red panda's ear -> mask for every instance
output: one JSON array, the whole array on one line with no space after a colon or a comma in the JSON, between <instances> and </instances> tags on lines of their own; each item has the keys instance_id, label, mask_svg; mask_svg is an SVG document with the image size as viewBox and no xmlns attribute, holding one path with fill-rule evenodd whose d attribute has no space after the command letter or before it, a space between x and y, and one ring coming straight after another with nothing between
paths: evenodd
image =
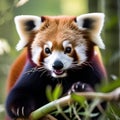
<instances>
[{"instance_id":1,"label":"red panda's ear","mask_svg":"<svg viewBox=\"0 0 120 120\"><path fill-rule=\"evenodd\" d=\"M102 13L90 13L82 15L81 15L76 18L77 26L78 24L79 29L85 29L89 31L92 42L93 42L101 48L104 49L105 47L105 46L100 36L101 31L103 27L104 21L104 14Z\"/></svg>"},{"instance_id":2,"label":"red panda's ear","mask_svg":"<svg viewBox=\"0 0 120 120\"><path fill-rule=\"evenodd\" d=\"M19 15L21 16L16 16L14 20L15 20L15 22L16 28L20 38L20 40L16 47L17 50L20 50L24 48L30 41L30 40L32 33L33 33L39 29L40 27L41 21L42 23L41 17L29 15Z\"/></svg>"}]
</instances>

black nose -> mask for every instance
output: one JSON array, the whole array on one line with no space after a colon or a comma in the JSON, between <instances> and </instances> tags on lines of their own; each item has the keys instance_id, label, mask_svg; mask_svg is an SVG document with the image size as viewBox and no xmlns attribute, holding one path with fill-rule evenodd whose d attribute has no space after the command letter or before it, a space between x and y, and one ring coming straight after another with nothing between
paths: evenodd
<instances>
[{"instance_id":1,"label":"black nose","mask_svg":"<svg viewBox=\"0 0 120 120\"><path fill-rule=\"evenodd\" d=\"M56 60L53 64L52 67L57 70L59 70L63 68L63 64L60 60Z\"/></svg>"}]
</instances>

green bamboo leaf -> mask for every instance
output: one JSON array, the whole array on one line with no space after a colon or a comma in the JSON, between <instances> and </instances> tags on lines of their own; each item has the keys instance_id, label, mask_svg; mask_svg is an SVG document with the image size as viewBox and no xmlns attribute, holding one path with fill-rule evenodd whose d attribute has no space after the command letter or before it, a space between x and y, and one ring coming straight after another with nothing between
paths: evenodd
<instances>
[{"instance_id":1,"label":"green bamboo leaf","mask_svg":"<svg viewBox=\"0 0 120 120\"><path fill-rule=\"evenodd\" d=\"M81 105L83 105L84 104L86 99L85 98L85 97L77 95L74 93L72 95L71 93L71 98L75 101L79 103Z\"/></svg>"},{"instance_id":2,"label":"green bamboo leaf","mask_svg":"<svg viewBox=\"0 0 120 120\"><path fill-rule=\"evenodd\" d=\"M58 86L57 84L54 90L52 95L54 100L58 99L61 95L62 93L62 87L59 83Z\"/></svg>"},{"instance_id":3,"label":"green bamboo leaf","mask_svg":"<svg viewBox=\"0 0 120 120\"><path fill-rule=\"evenodd\" d=\"M101 87L101 91L104 92L109 92L115 89L116 88L120 87L120 79L113 81L107 84L108 85L104 85Z\"/></svg>"},{"instance_id":4,"label":"green bamboo leaf","mask_svg":"<svg viewBox=\"0 0 120 120\"><path fill-rule=\"evenodd\" d=\"M54 100L52 94L52 87L51 86L47 86L46 89L46 95L49 101L53 101Z\"/></svg>"}]
</instances>

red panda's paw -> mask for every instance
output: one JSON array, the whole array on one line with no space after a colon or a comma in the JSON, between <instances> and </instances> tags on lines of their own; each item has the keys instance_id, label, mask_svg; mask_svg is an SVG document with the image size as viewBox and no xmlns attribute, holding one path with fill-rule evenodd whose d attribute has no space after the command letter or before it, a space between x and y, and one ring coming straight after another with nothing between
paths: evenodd
<instances>
[{"instance_id":1,"label":"red panda's paw","mask_svg":"<svg viewBox=\"0 0 120 120\"><path fill-rule=\"evenodd\" d=\"M33 106L34 105L30 103L32 102L27 101L29 102L24 102L24 103L20 101L18 101L18 102L14 104L11 108L11 113L14 115L11 115L15 117L13 118L28 118L30 114L33 110L35 110Z\"/></svg>"},{"instance_id":2,"label":"red panda's paw","mask_svg":"<svg viewBox=\"0 0 120 120\"><path fill-rule=\"evenodd\" d=\"M12 107L11 109L12 113L17 117L21 117L19 116L24 117L25 117L25 109L24 111L25 107L23 106L21 107L16 108Z\"/></svg>"},{"instance_id":3,"label":"red panda's paw","mask_svg":"<svg viewBox=\"0 0 120 120\"><path fill-rule=\"evenodd\" d=\"M75 83L74 83L71 88L68 92L68 94L70 94L76 92L92 92L93 90L91 86L85 83L81 83L80 81Z\"/></svg>"}]
</instances>

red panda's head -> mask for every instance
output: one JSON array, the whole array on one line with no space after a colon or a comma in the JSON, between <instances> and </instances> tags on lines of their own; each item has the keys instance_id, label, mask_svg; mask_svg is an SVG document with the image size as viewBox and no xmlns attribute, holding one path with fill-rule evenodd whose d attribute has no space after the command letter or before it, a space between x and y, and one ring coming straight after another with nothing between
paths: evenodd
<instances>
[{"instance_id":1,"label":"red panda's head","mask_svg":"<svg viewBox=\"0 0 120 120\"><path fill-rule=\"evenodd\" d=\"M18 33L21 39L17 45L17 50L20 50L26 46L30 48L31 58L31 59L37 66L41 66L41 65L45 68L50 71L52 76L57 78L59 77L63 77L67 76L67 70L73 67L82 65L85 61L86 62L89 56L90 55L88 55L91 50L96 45L101 48L104 48L104 45L100 36L100 33L103 26L104 18L104 14L102 13L91 13L89 14L85 14L77 17L63 16L50 17L46 16L42 17L27 15L23 15L15 17L15 22Z\"/></svg>"}]
</instances>

